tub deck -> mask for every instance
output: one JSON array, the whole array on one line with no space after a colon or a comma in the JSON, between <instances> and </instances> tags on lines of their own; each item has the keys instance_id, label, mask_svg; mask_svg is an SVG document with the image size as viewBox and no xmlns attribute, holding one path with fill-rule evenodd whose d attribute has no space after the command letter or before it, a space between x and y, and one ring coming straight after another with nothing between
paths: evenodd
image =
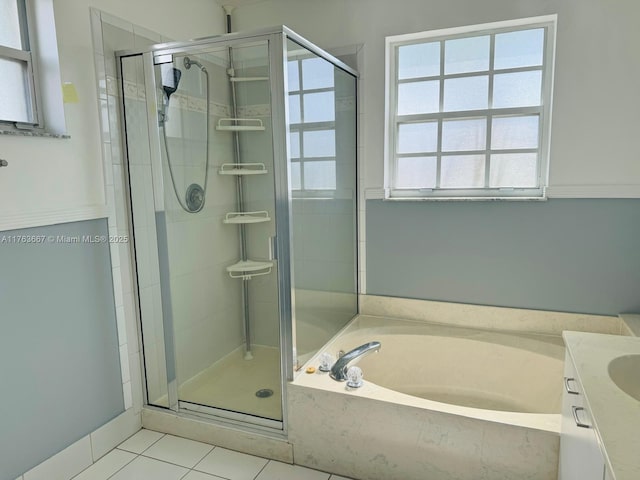
<instances>
[{"instance_id":1,"label":"tub deck","mask_svg":"<svg viewBox=\"0 0 640 480\"><path fill-rule=\"evenodd\" d=\"M295 463L353 478L380 480L396 479L463 480L556 480L561 416L559 406L564 348L561 336L517 332L501 332L360 315L320 351L346 351L367 342L376 340L382 343L381 352L364 357L359 364L364 371L365 385L354 390L322 373L300 374L288 386L289 440L294 444ZM305 366L320 364L316 354Z\"/></svg>"}]
</instances>

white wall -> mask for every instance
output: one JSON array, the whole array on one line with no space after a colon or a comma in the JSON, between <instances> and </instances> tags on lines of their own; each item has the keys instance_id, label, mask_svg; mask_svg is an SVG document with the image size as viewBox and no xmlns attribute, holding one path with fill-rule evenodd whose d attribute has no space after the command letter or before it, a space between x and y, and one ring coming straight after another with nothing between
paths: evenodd
<instances>
[{"instance_id":1,"label":"white wall","mask_svg":"<svg viewBox=\"0 0 640 480\"><path fill-rule=\"evenodd\" d=\"M61 139L0 136L0 157L9 161L9 167L0 170L0 230L94 217L105 216L105 206L96 84L93 63L93 51L90 28L89 5L176 39L186 39L222 33L224 29L222 9L212 0L190 0L187 9L184 2L141 0L66 0L54 2L62 81L74 83L80 102L64 104L67 130L72 139ZM53 216L47 212L56 212Z\"/></svg>"},{"instance_id":2,"label":"white wall","mask_svg":"<svg viewBox=\"0 0 640 480\"><path fill-rule=\"evenodd\" d=\"M640 196L640 156L635 139L640 131L640 97L638 90L640 75L637 47L640 43L640 4L635 0L583 0L579 2L564 0L531 1L527 0L394 0L269 0L237 9L234 15L235 28L241 30L276 24L285 24L324 49L364 43L364 61L361 67L361 119L365 188L381 189L383 182L384 76L384 37L397 34L558 13L557 51L550 166L550 196Z\"/></svg>"},{"instance_id":3,"label":"white wall","mask_svg":"<svg viewBox=\"0 0 640 480\"><path fill-rule=\"evenodd\" d=\"M116 43L121 48L132 48L150 32L152 38L161 38L154 31L170 38L185 39L221 33L224 27L222 11L215 2L207 0L190 0L188 10L180 2L140 0L135 2L96 0L66 0L54 3L61 69L61 82L72 82L77 89L79 102L64 105L69 139L0 136L0 157L9 160L9 167L0 170L0 231L10 229L108 216L109 234L129 235L123 184L122 154L119 149L117 118L115 88L107 88L106 69L115 64L112 53ZM126 243L111 243L111 262L113 276L115 316L112 320L117 326L125 413L91 433L78 442L36 467L47 478L71 478L140 428L140 411L142 407L142 386L139 348L133 291L130 244ZM105 48L92 41L90 18L100 32L100 14L96 11L90 16L90 6L112 13L115 24L124 23L132 29L139 24L151 30L140 29L141 35L133 35L103 37ZM72 464L67 461L70 455L83 460ZM101 111L98 107L98 82L101 90ZM73 303L76 292L69 291L69 301ZM96 67L101 75L95 75L94 58ZM87 431L95 425L84 425ZM32 456L30 462L41 460ZM128 19L119 22L116 17Z\"/></svg>"}]
</instances>

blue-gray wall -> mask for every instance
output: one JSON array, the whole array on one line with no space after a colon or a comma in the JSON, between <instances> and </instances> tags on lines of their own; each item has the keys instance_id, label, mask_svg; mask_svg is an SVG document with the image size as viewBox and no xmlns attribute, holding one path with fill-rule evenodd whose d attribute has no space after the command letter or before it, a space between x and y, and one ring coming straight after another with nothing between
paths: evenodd
<instances>
[{"instance_id":1,"label":"blue-gray wall","mask_svg":"<svg viewBox=\"0 0 640 480\"><path fill-rule=\"evenodd\" d=\"M64 243L58 236L108 235L106 220L94 220L46 227L0 232L0 480L11 480L94 430L116 416L124 410L115 315L109 243ZM16 235L53 237L41 244L11 243Z\"/></svg>"},{"instance_id":2,"label":"blue-gray wall","mask_svg":"<svg viewBox=\"0 0 640 480\"><path fill-rule=\"evenodd\" d=\"M615 315L621 312L640 311L640 199L553 199L545 202L404 202L373 200L367 202L367 266L367 294L477 304L584 313Z\"/></svg>"}]
</instances>

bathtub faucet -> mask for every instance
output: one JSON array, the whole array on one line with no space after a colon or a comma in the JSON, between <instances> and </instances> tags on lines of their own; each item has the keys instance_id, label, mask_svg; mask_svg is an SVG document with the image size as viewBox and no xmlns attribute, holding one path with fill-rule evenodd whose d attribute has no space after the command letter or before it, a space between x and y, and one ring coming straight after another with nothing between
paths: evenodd
<instances>
[{"instance_id":1,"label":"bathtub faucet","mask_svg":"<svg viewBox=\"0 0 640 480\"><path fill-rule=\"evenodd\" d=\"M347 378L346 373L349 366L356 363L363 357L372 352L378 352L381 347L381 343L377 341L373 341L362 345L346 353L335 362L331 369L330 377L337 381L346 381Z\"/></svg>"}]
</instances>

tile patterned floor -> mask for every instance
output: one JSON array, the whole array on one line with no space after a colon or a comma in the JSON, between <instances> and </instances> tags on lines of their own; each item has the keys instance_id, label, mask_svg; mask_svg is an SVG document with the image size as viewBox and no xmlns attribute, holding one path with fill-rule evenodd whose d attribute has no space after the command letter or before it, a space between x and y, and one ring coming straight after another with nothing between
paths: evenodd
<instances>
[{"instance_id":1,"label":"tile patterned floor","mask_svg":"<svg viewBox=\"0 0 640 480\"><path fill-rule=\"evenodd\" d=\"M143 429L124 442L93 465L74 478L74 480L350 480L343 477L337 476L303 467L257 457L174 436Z\"/></svg>"}]
</instances>

